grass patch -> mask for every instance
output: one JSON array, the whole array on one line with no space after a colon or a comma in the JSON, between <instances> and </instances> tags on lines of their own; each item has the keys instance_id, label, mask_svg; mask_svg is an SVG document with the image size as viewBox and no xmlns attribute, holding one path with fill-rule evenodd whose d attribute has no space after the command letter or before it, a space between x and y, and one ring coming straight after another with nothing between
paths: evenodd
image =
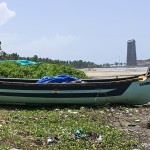
<instances>
[{"instance_id":1,"label":"grass patch","mask_svg":"<svg viewBox=\"0 0 150 150\"><path fill-rule=\"evenodd\" d=\"M1 106L0 111L0 149L9 149L13 148L33 150L34 149L57 149L67 150L82 149L100 149L115 150L121 149L126 150L132 149L138 145L139 141L135 139L129 134L114 127L112 125L109 120L110 116L110 108L102 107L81 107L77 106L71 107L45 107L41 108L41 107L36 108L32 107L12 106ZM75 132L78 130L82 130L84 132L79 136L75 136ZM115 108L117 112L122 111L122 108L119 107ZM102 138L99 142L98 137L99 135ZM52 138L54 139L52 143Z\"/></svg>"}]
</instances>

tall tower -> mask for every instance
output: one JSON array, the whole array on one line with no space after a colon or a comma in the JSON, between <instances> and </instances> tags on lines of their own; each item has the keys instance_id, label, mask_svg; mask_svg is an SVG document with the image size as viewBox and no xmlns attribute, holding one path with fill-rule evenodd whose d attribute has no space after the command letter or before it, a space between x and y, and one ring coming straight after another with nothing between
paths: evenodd
<instances>
[{"instance_id":1,"label":"tall tower","mask_svg":"<svg viewBox=\"0 0 150 150\"><path fill-rule=\"evenodd\" d=\"M136 46L135 41L133 38L131 41L130 39L127 43L127 66L136 66L137 64L136 51Z\"/></svg>"}]
</instances>

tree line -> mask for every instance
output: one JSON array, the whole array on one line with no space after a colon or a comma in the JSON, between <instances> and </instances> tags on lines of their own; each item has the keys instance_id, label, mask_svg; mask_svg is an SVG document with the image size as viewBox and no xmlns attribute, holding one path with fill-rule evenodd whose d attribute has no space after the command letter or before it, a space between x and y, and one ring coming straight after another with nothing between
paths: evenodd
<instances>
[{"instance_id":1,"label":"tree line","mask_svg":"<svg viewBox=\"0 0 150 150\"><path fill-rule=\"evenodd\" d=\"M113 64L105 63L107 64L99 64L99 65L94 63L94 62L79 60L70 61L69 59L69 61L57 60L53 60L49 58L41 58L36 55L35 55L32 57L22 57L17 54L18 53L7 54L6 52L2 51L1 54L1 58L4 60L18 60L20 59L32 61L39 62L55 63L56 64L60 63L66 65L70 65L74 67L79 69L86 68L98 68L107 67L118 66L122 66L126 64L116 62Z\"/></svg>"}]
</instances>

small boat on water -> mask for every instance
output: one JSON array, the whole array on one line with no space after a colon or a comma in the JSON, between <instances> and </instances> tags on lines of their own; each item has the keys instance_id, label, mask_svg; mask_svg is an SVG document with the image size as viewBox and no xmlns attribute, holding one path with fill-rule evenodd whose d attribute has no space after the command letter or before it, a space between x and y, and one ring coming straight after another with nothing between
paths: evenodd
<instances>
[{"instance_id":1,"label":"small boat on water","mask_svg":"<svg viewBox=\"0 0 150 150\"><path fill-rule=\"evenodd\" d=\"M37 79L30 79L8 78L0 78L0 104L31 105L46 105L59 104L57 105L64 104L77 104L92 105L119 104L138 105L145 104L150 102L150 74L143 74L141 75L136 75L129 77L109 79L84 79L80 82L76 81L67 83L44 83L42 84L37 82Z\"/></svg>"}]
</instances>

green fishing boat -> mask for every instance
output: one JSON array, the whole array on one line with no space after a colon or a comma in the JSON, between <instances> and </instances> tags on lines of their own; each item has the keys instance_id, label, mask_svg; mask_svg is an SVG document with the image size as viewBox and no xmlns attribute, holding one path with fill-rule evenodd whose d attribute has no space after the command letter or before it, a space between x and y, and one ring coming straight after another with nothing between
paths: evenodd
<instances>
[{"instance_id":1,"label":"green fishing boat","mask_svg":"<svg viewBox=\"0 0 150 150\"><path fill-rule=\"evenodd\" d=\"M138 75L124 78L102 79L87 79L79 81L75 81L67 83L38 83L36 79L30 79L8 78L0 78L0 104L31 105L52 105L59 104L57 105L66 104L75 104L94 105L117 104L139 105L144 104L150 102L150 76L147 72L146 74Z\"/></svg>"}]
</instances>

